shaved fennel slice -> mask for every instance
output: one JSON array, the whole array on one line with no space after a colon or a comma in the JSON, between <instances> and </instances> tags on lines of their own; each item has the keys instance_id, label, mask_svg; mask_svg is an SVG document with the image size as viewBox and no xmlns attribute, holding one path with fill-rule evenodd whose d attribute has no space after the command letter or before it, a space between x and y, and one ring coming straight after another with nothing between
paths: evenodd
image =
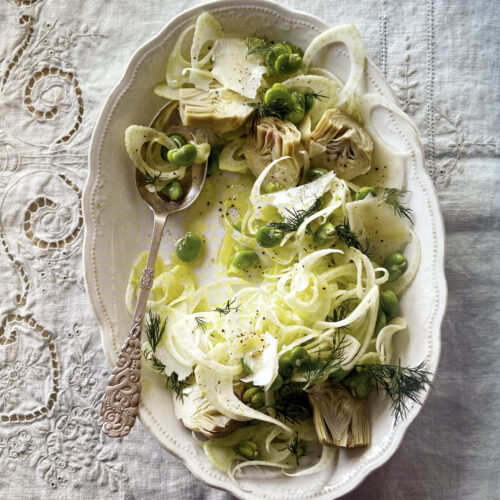
<instances>
[{"instance_id":1,"label":"shaved fennel slice","mask_svg":"<svg viewBox=\"0 0 500 500\"><path fill-rule=\"evenodd\" d=\"M379 354L383 364L386 364L390 362L393 354L392 338L395 333L408 327L405 318L398 317L393 319L390 324L384 327L379 333L377 337L376 344L376 350Z\"/></svg>"},{"instance_id":2,"label":"shaved fennel slice","mask_svg":"<svg viewBox=\"0 0 500 500\"><path fill-rule=\"evenodd\" d=\"M285 475L293 477L309 475L325 470L333 461L338 452L338 448L323 446L322 453L320 459L317 463L310 467L299 471L294 473L290 473L284 472Z\"/></svg>"},{"instance_id":3,"label":"shaved fennel slice","mask_svg":"<svg viewBox=\"0 0 500 500\"><path fill-rule=\"evenodd\" d=\"M178 168L171 166L176 170L168 171L161 171L156 168L152 168L146 163L142 157L142 147L145 143L154 141L170 149L175 149L177 146L167 135L154 129L137 125L133 125L128 127L125 133L125 147L130 158L136 167L143 174L161 180L169 180L183 176L185 171L185 167Z\"/></svg>"},{"instance_id":4,"label":"shaved fennel slice","mask_svg":"<svg viewBox=\"0 0 500 500\"><path fill-rule=\"evenodd\" d=\"M219 166L220 170L224 170L232 172L243 173L248 170L246 161L242 153L246 138L240 138L233 141L226 145L222 151L219 158Z\"/></svg>"},{"instance_id":5,"label":"shaved fennel slice","mask_svg":"<svg viewBox=\"0 0 500 500\"><path fill-rule=\"evenodd\" d=\"M255 54L248 54L248 48L244 40L239 38L218 38L214 45L214 64L212 73L223 86L251 99L255 98L258 90L261 85L262 76L266 72L266 68L262 65L259 57Z\"/></svg>"},{"instance_id":6,"label":"shaved fennel slice","mask_svg":"<svg viewBox=\"0 0 500 500\"><path fill-rule=\"evenodd\" d=\"M378 263L383 263L386 258L392 253L400 251L410 240L410 234L408 222L394 213L393 209L380 199L375 197L369 198L368 197L363 200L350 202L346 204L346 210L349 221L349 226L353 232L360 234L361 238L369 238L371 246L370 250L373 255L373 260Z\"/></svg>"},{"instance_id":7,"label":"shaved fennel slice","mask_svg":"<svg viewBox=\"0 0 500 500\"><path fill-rule=\"evenodd\" d=\"M406 180L406 166L409 155L406 153L401 153L394 150L383 142L378 134L372 134L373 147L371 161L371 168L366 174L356 177L354 182L360 186L374 186L388 188L393 188L402 190Z\"/></svg>"},{"instance_id":8,"label":"shaved fennel slice","mask_svg":"<svg viewBox=\"0 0 500 500\"><path fill-rule=\"evenodd\" d=\"M274 166L279 162L290 157L282 157L272 162L264 169L256 180L252 188L249 198L257 217L262 216L262 208L266 206L274 206L282 216L288 215L288 210L306 210L310 208L321 195L330 190L337 190L341 183L331 171L314 181L304 185L264 195L260 194L262 184L267 175Z\"/></svg>"},{"instance_id":9,"label":"shaved fennel slice","mask_svg":"<svg viewBox=\"0 0 500 500\"><path fill-rule=\"evenodd\" d=\"M340 102L344 103L352 96L358 87L364 71L365 55L364 42L357 28L353 25L345 25L332 28L322 33L312 40L305 52L303 59L303 63L306 70L311 64L314 58L319 51L328 45L336 43L344 43L349 51L351 62L351 66L349 78L340 92Z\"/></svg>"},{"instance_id":10,"label":"shaved fennel slice","mask_svg":"<svg viewBox=\"0 0 500 500\"><path fill-rule=\"evenodd\" d=\"M188 82L193 84L196 88L207 91L210 89L210 85L213 80L213 76L211 72L203 69L195 68L186 68L182 74ZM179 99L180 97L176 98Z\"/></svg>"},{"instance_id":11,"label":"shaved fennel slice","mask_svg":"<svg viewBox=\"0 0 500 500\"><path fill-rule=\"evenodd\" d=\"M191 66L194 68L202 68L208 64L212 57L215 42L223 36L223 30L221 26L215 18L210 14L204 11L197 19L191 47ZM211 45L211 47L205 55L201 56L202 51L206 45Z\"/></svg>"},{"instance_id":12,"label":"shaved fennel slice","mask_svg":"<svg viewBox=\"0 0 500 500\"><path fill-rule=\"evenodd\" d=\"M315 75L324 77L337 83L340 88L342 85L342 83L340 79L330 71L320 67L309 67L308 70L307 74L310 75Z\"/></svg>"},{"instance_id":13,"label":"shaved fennel slice","mask_svg":"<svg viewBox=\"0 0 500 500\"><path fill-rule=\"evenodd\" d=\"M254 419L271 423L279 426L288 432L292 432L290 428L282 422L250 407L241 402L234 393L232 377L222 377L205 366L201 363L196 366L195 372L196 380L206 395L209 401L219 412L233 419L242 421Z\"/></svg>"},{"instance_id":14,"label":"shaved fennel slice","mask_svg":"<svg viewBox=\"0 0 500 500\"><path fill-rule=\"evenodd\" d=\"M187 36L194 30L195 26L189 26L181 33L167 62L166 76L165 78L168 86L175 88L181 87L185 82L182 74L185 69L191 66L191 62L184 57L182 53L183 44Z\"/></svg>"},{"instance_id":15,"label":"shaved fennel slice","mask_svg":"<svg viewBox=\"0 0 500 500\"><path fill-rule=\"evenodd\" d=\"M153 92L157 95L166 99L173 100L179 100L179 89L171 87L166 83L160 83L154 87Z\"/></svg>"},{"instance_id":16,"label":"shaved fennel slice","mask_svg":"<svg viewBox=\"0 0 500 500\"><path fill-rule=\"evenodd\" d=\"M286 80L282 84L288 88L297 88L304 91L308 91L314 93L324 96L316 100L314 105L310 112L311 125L313 128L321 118L324 112L328 109L334 108L340 105L344 102L339 92L339 84L335 81L319 75L300 75Z\"/></svg>"},{"instance_id":17,"label":"shaved fennel slice","mask_svg":"<svg viewBox=\"0 0 500 500\"><path fill-rule=\"evenodd\" d=\"M253 466L255 467L262 466L279 468L284 469L288 469L293 467L287 464L281 463L253 460L248 461L242 462L236 465L233 469L228 472L228 475L234 484L240 488L244 491L248 491L236 480L235 475L238 471L245 467Z\"/></svg>"}]
</instances>

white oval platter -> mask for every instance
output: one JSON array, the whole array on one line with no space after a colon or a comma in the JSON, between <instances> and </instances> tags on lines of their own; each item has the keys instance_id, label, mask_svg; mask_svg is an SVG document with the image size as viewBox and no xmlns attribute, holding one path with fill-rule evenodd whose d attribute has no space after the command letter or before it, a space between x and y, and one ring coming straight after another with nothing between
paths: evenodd
<instances>
[{"instance_id":1,"label":"white oval platter","mask_svg":"<svg viewBox=\"0 0 500 500\"><path fill-rule=\"evenodd\" d=\"M148 248L152 221L151 213L136 191L133 167L127 156L124 145L124 131L130 123L147 125L165 101L153 94L152 88L163 80L167 57L180 32L204 10L213 13L229 35L244 36L255 33L273 39L285 39L305 48L313 37L329 27L319 18L263 0L238 1L222 0L195 7L176 17L157 35L134 54L122 79L110 95L101 113L92 138L89 156L90 171L83 199L85 224L84 261L86 286L101 329L103 347L108 360L113 363L128 331L130 320L124 298L130 268L139 253ZM382 398L373 396L371 403L372 443L367 449L341 452L335 464L317 475L289 478L276 471L247 472L238 486L211 465L203 451L193 440L191 434L174 416L172 399L166 391L160 377L144 369L140 419L162 446L181 459L196 476L213 487L226 490L241 498L279 500L307 498L330 499L346 494L362 481L370 472L388 460L399 445L406 430L421 409L418 405L411 406L406 419L394 426L389 407ZM427 370L436 372L440 351L440 327L446 304L446 284L444 274L444 230L436 193L424 167L423 147L414 131L392 113L376 108L373 117L380 134L391 146L406 153L407 189L412 193L410 204L415 213L415 231L422 245L422 260L416 279L402 297L401 309L409 324L408 332L396 338L396 354L404 364L415 365L426 359ZM395 98L388 84L372 62L367 58L362 91L378 93L395 103ZM342 46L334 46L327 59L328 68L344 81L348 77L350 65L348 55ZM173 243L182 232L183 217L195 216L189 213L169 219L160 255L167 259L173 248ZM209 245L206 268L199 273L200 282L209 282L212 275L210 269L218 245ZM210 241L216 241L222 234L222 227L214 214Z\"/></svg>"}]
</instances>

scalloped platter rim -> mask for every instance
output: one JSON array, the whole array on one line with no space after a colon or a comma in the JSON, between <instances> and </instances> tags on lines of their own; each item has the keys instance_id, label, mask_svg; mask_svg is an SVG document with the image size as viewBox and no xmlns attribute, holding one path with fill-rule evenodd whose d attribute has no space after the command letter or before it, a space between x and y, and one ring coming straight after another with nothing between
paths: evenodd
<instances>
[{"instance_id":1,"label":"scalloped platter rim","mask_svg":"<svg viewBox=\"0 0 500 500\"><path fill-rule=\"evenodd\" d=\"M320 18L264 0L251 0L243 4L233 0L221 0L196 6L175 17L155 37L138 49L132 58L123 77L109 96L102 110L93 134L89 154L89 174L83 197L85 235L83 260L86 287L101 330L103 349L110 363L114 363L119 349L126 335L130 318L126 310L124 298L128 272L135 256L148 245L149 234L147 229L152 219L150 213L136 192L132 171L126 172L124 167L129 164L123 144L124 129L131 123L147 123L164 102L152 94L152 87L162 79L167 55L180 31L203 11L212 12L229 31L253 33L252 25L257 25L259 34L285 39L303 46L317 34L329 27ZM211 486L228 491L241 498L260 499L336 498L351 491L372 471L387 461L401 443L404 433L421 409L418 405L411 406L406 420L393 426L389 408L378 398L372 400L373 443L365 450L342 453L335 466L315 475L298 478L279 478L273 473L256 473L239 486L214 468L174 415L159 378L146 370L143 376L142 403L139 412L141 421L162 446L182 460L194 475ZM444 227L432 181L425 170L422 144L403 122L389 112L377 118L391 145L407 152L407 185L412 194L410 205L416 213L415 230L422 244L422 264L416 278L402 299L402 309L408 319L410 336L395 345L404 360L414 365L425 358L429 370L435 374L440 354L440 328L446 305L447 290L444 272ZM376 92L396 103L395 97L387 82L372 62L367 57L364 84L367 91ZM338 50L334 53L340 73L349 69L347 53ZM119 181L110 183L117 176Z\"/></svg>"}]
</instances>

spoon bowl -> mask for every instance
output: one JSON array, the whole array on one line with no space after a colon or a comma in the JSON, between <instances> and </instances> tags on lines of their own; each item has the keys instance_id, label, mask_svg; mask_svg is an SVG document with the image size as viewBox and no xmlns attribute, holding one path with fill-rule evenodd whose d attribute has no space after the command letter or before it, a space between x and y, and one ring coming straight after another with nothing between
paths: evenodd
<instances>
[{"instance_id":1,"label":"spoon bowl","mask_svg":"<svg viewBox=\"0 0 500 500\"><path fill-rule=\"evenodd\" d=\"M149 293L153 283L155 264L166 220L170 214L186 209L194 202L200 193L205 181L208 161L202 164L196 163L186 168L186 173L183 179L184 195L178 200L169 200L155 190L151 191L144 183L140 174L136 169L136 184L140 195L154 213L154 224L148 260L140 281L140 290L129 334L119 354L102 401L100 414L103 430L109 437L122 437L127 435L135 423L140 399L141 340L142 326ZM181 130L185 135L193 133L182 125L177 101L171 101L160 110L151 123L150 127L168 134Z\"/></svg>"}]
</instances>

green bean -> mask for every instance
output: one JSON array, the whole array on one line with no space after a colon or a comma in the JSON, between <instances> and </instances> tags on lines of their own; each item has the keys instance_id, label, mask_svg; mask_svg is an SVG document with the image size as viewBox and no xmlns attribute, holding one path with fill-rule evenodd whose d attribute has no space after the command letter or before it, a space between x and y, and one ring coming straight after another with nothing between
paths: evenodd
<instances>
[{"instance_id":1,"label":"green bean","mask_svg":"<svg viewBox=\"0 0 500 500\"><path fill-rule=\"evenodd\" d=\"M386 326L387 322L386 313L385 315L384 311L380 308L378 312L377 317L374 333L374 336L377 336L380 331Z\"/></svg>"},{"instance_id":2,"label":"green bean","mask_svg":"<svg viewBox=\"0 0 500 500\"><path fill-rule=\"evenodd\" d=\"M162 145L161 147L160 154L161 152L161 157L164 161L168 162L168 152L169 152L168 148Z\"/></svg>"},{"instance_id":3,"label":"green bean","mask_svg":"<svg viewBox=\"0 0 500 500\"><path fill-rule=\"evenodd\" d=\"M279 55L286 54L292 54L293 52L292 48L289 43L284 42L280 42L275 44L272 48L272 50L276 56L277 58Z\"/></svg>"},{"instance_id":4,"label":"green bean","mask_svg":"<svg viewBox=\"0 0 500 500\"><path fill-rule=\"evenodd\" d=\"M251 399L251 404L254 408L258 408L262 407L265 403L265 397L264 393L261 389L260 391L254 394Z\"/></svg>"},{"instance_id":5,"label":"green bean","mask_svg":"<svg viewBox=\"0 0 500 500\"><path fill-rule=\"evenodd\" d=\"M179 259L184 262L192 262L197 259L201 252L203 242L201 237L196 234L191 232L187 232L177 243L176 248L176 254Z\"/></svg>"},{"instance_id":6,"label":"green bean","mask_svg":"<svg viewBox=\"0 0 500 500\"><path fill-rule=\"evenodd\" d=\"M290 354L290 359L293 365L298 366L299 366L301 361L307 358L309 358L309 354L305 348L301 346L298 346L293 348Z\"/></svg>"},{"instance_id":7,"label":"green bean","mask_svg":"<svg viewBox=\"0 0 500 500\"><path fill-rule=\"evenodd\" d=\"M328 170L327 170L323 168L314 168L310 170L309 170L306 177L309 182L316 180L322 176L328 173Z\"/></svg>"},{"instance_id":8,"label":"green bean","mask_svg":"<svg viewBox=\"0 0 500 500\"><path fill-rule=\"evenodd\" d=\"M310 94L306 94L305 97L305 111L307 112L311 110L314 106L316 100L314 96Z\"/></svg>"},{"instance_id":9,"label":"green bean","mask_svg":"<svg viewBox=\"0 0 500 500\"><path fill-rule=\"evenodd\" d=\"M183 195L183 191L181 183L177 180L173 180L166 185L161 191L162 194L166 196L169 200L174 201L180 199Z\"/></svg>"},{"instance_id":10,"label":"green bean","mask_svg":"<svg viewBox=\"0 0 500 500\"><path fill-rule=\"evenodd\" d=\"M240 269L244 270L255 267L259 265L260 261L258 254L253 251L249 250L243 250L234 254L231 260L231 266Z\"/></svg>"},{"instance_id":11,"label":"green bean","mask_svg":"<svg viewBox=\"0 0 500 500\"><path fill-rule=\"evenodd\" d=\"M290 378L293 372L293 367L292 362L289 356L285 356L279 359L279 373L284 377L282 378L286 379Z\"/></svg>"},{"instance_id":12,"label":"green bean","mask_svg":"<svg viewBox=\"0 0 500 500\"><path fill-rule=\"evenodd\" d=\"M280 103L288 105L291 105L291 95L286 88L282 84L276 83L271 88L267 90L264 96L264 105L271 105L276 103Z\"/></svg>"},{"instance_id":13,"label":"green bean","mask_svg":"<svg viewBox=\"0 0 500 500\"><path fill-rule=\"evenodd\" d=\"M342 384L349 388L354 396L360 399L364 398L368 395L370 391L372 386L370 377L368 372L362 370L358 372L353 371L347 378L343 380Z\"/></svg>"},{"instance_id":14,"label":"green bean","mask_svg":"<svg viewBox=\"0 0 500 500\"><path fill-rule=\"evenodd\" d=\"M271 248L276 246L280 244L284 237L284 233L281 229L270 226L263 226L257 231L256 236L256 240L259 245L265 248Z\"/></svg>"},{"instance_id":15,"label":"green bean","mask_svg":"<svg viewBox=\"0 0 500 500\"><path fill-rule=\"evenodd\" d=\"M191 144L187 144L176 150L170 150L167 155L169 162L178 167L185 167L189 166L193 164L196 158L197 154L197 149L195 145Z\"/></svg>"},{"instance_id":16,"label":"green bean","mask_svg":"<svg viewBox=\"0 0 500 500\"><path fill-rule=\"evenodd\" d=\"M381 293L381 307L384 312L389 319L393 318L398 314L398 310L399 306L398 299L395 293L391 290L386 290Z\"/></svg>"},{"instance_id":17,"label":"green bean","mask_svg":"<svg viewBox=\"0 0 500 500\"><path fill-rule=\"evenodd\" d=\"M207 177L209 177L215 173L219 168L219 160L221 152L221 148L217 146L211 146L210 154L208 159L207 168L207 174L206 172Z\"/></svg>"},{"instance_id":18,"label":"green bean","mask_svg":"<svg viewBox=\"0 0 500 500\"><path fill-rule=\"evenodd\" d=\"M284 118L294 124L298 123L303 119L305 112L305 97L303 93L297 91L293 91L290 93L291 97L291 101L292 111L288 113Z\"/></svg>"},{"instance_id":19,"label":"green bean","mask_svg":"<svg viewBox=\"0 0 500 500\"><path fill-rule=\"evenodd\" d=\"M271 386L270 389L274 391L278 391L283 386L284 382L283 377L278 373Z\"/></svg>"},{"instance_id":20,"label":"green bean","mask_svg":"<svg viewBox=\"0 0 500 500\"><path fill-rule=\"evenodd\" d=\"M360 188L358 192L356 193L355 200L357 201L362 200L370 193L374 193L375 191L376 190L372 187L367 186Z\"/></svg>"},{"instance_id":21,"label":"green bean","mask_svg":"<svg viewBox=\"0 0 500 500\"><path fill-rule=\"evenodd\" d=\"M250 460L254 460L259 458L259 454L257 444L250 440L246 440L241 442L237 446L237 452L246 458Z\"/></svg>"},{"instance_id":22,"label":"green bean","mask_svg":"<svg viewBox=\"0 0 500 500\"><path fill-rule=\"evenodd\" d=\"M405 256L399 253L394 253L387 258L382 266L389 271L389 275L388 282L392 282L398 279L403 273L407 264L407 260Z\"/></svg>"},{"instance_id":23,"label":"green bean","mask_svg":"<svg viewBox=\"0 0 500 500\"><path fill-rule=\"evenodd\" d=\"M286 399L291 398L297 396L303 392L299 385L291 383L283 385L279 392L280 396Z\"/></svg>"},{"instance_id":24,"label":"green bean","mask_svg":"<svg viewBox=\"0 0 500 500\"><path fill-rule=\"evenodd\" d=\"M273 193L278 191L281 189L281 185L278 183L273 181L267 184L266 191L268 193Z\"/></svg>"},{"instance_id":25,"label":"green bean","mask_svg":"<svg viewBox=\"0 0 500 500\"><path fill-rule=\"evenodd\" d=\"M176 144L178 148L180 148L187 144L185 139L182 135L178 134L173 134L169 136L172 141Z\"/></svg>"},{"instance_id":26,"label":"green bean","mask_svg":"<svg viewBox=\"0 0 500 500\"><path fill-rule=\"evenodd\" d=\"M251 401L253 396L259 392L261 391L260 387L251 387L244 392L242 397L243 401L243 402L247 403Z\"/></svg>"},{"instance_id":27,"label":"green bean","mask_svg":"<svg viewBox=\"0 0 500 500\"><path fill-rule=\"evenodd\" d=\"M323 224L318 227L313 236L314 242L317 246L321 246L328 240L332 238L336 235L336 231L334 225L328 222Z\"/></svg>"},{"instance_id":28,"label":"green bean","mask_svg":"<svg viewBox=\"0 0 500 500\"><path fill-rule=\"evenodd\" d=\"M294 73L300 69L302 64L302 58L297 54L280 54L276 59L275 65L275 69L276 73L281 74L289 74Z\"/></svg>"}]
</instances>

